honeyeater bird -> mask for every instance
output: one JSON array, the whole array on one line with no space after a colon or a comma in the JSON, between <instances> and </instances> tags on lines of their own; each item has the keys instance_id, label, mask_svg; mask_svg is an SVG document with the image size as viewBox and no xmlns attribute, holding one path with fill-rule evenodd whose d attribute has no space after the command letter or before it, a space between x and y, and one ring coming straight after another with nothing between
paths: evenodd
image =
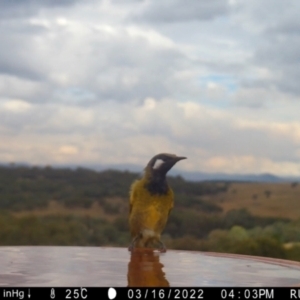
<instances>
[{"instance_id":1,"label":"honeyeater bird","mask_svg":"<svg viewBox=\"0 0 300 300\"><path fill-rule=\"evenodd\" d=\"M130 201L129 224L132 240L129 248L130 252L135 247L139 248L144 247L152 247L159 246L160 250L164 252L166 249L160 238L162 232L166 224L170 212L173 207L174 195L172 190L167 183L166 176L167 172L179 161L187 157L177 156L173 154L161 153L162 154L155 155L149 162L145 168L144 176L140 180L136 180L132 185L130 191Z\"/></svg>"}]
</instances>

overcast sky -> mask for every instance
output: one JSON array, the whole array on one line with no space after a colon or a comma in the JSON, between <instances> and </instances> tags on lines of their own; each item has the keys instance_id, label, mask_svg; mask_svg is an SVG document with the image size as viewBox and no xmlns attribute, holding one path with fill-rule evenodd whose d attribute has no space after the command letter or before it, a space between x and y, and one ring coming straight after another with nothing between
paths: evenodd
<instances>
[{"instance_id":1,"label":"overcast sky","mask_svg":"<svg viewBox=\"0 0 300 300\"><path fill-rule=\"evenodd\" d=\"M296 0L227 0L60 0L1 0L0 8L0 162L23 162L40 165L71 164L134 164L144 166L154 154L166 152L189 157L176 166L177 170L236 173L258 173L267 172L280 175L300 175L300 1Z\"/></svg>"}]
</instances>

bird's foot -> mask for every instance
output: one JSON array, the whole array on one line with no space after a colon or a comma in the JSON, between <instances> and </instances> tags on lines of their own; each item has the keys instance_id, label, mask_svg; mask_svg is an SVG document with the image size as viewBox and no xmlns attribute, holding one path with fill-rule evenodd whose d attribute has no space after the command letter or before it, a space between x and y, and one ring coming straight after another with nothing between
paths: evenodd
<instances>
[{"instance_id":1,"label":"bird's foot","mask_svg":"<svg viewBox=\"0 0 300 300\"><path fill-rule=\"evenodd\" d=\"M134 248L137 241L140 237L140 235L139 235L135 237L132 241L128 248L128 252L129 250L131 253Z\"/></svg>"},{"instance_id":2,"label":"bird's foot","mask_svg":"<svg viewBox=\"0 0 300 300\"><path fill-rule=\"evenodd\" d=\"M159 250L161 253L165 253L167 250L164 244L160 241L159 244L160 242L160 246Z\"/></svg>"}]
</instances>

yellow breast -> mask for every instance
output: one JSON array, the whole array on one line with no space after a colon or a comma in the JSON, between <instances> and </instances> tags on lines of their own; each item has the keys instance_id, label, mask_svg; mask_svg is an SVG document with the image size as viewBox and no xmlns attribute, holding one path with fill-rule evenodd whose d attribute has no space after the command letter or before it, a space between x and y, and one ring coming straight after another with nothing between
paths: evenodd
<instances>
[{"instance_id":1,"label":"yellow breast","mask_svg":"<svg viewBox=\"0 0 300 300\"><path fill-rule=\"evenodd\" d=\"M173 192L169 187L167 194L159 195L152 195L145 187L146 179L142 179L134 182L131 188L130 195L130 211L129 222L131 234L133 237L137 235L144 230L150 230L155 232L155 234L159 236L161 232L164 228L166 224L169 213L173 206Z\"/></svg>"}]
</instances>

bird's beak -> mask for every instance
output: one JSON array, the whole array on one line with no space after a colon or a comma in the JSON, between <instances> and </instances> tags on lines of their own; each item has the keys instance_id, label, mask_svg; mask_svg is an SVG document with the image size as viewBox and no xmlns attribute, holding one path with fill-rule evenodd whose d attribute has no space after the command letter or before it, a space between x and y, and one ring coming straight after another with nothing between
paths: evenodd
<instances>
[{"instance_id":1,"label":"bird's beak","mask_svg":"<svg viewBox=\"0 0 300 300\"><path fill-rule=\"evenodd\" d=\"M176 162L184 159L187 159L187 157L179 156L175 158Z\"/></svg>"}]
</instances>

